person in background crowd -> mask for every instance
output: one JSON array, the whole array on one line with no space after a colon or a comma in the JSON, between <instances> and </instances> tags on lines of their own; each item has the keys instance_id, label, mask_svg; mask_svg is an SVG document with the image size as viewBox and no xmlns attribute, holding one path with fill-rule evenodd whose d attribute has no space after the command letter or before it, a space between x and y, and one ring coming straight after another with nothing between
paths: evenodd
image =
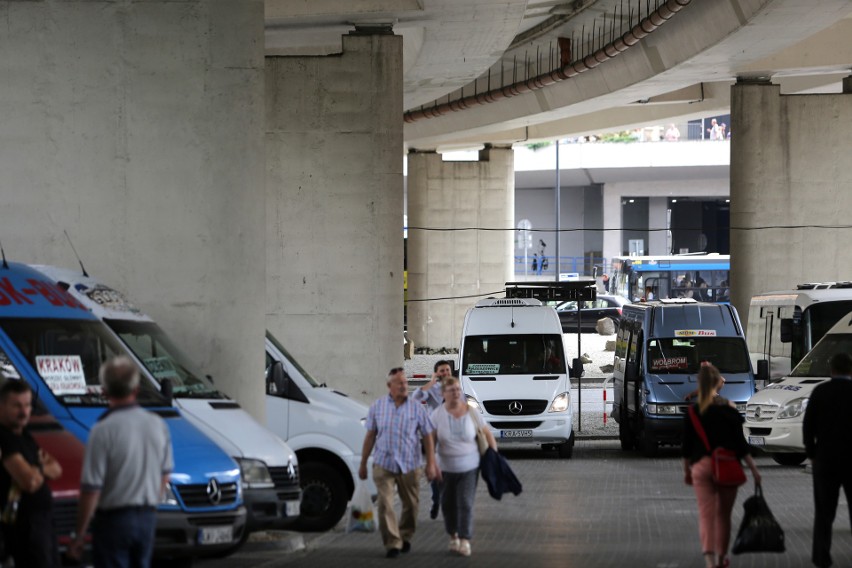
<instances>
[{"instance_id":1,"label":"person in background crowd","mask_svg":"<svg viewBox=\"0 0 852 568\"><path fill-rule=\"evenodd\" d=\"M91 522L93 542L93 561L95 568L134 567L142 568L150 566L156 527L156 510L165 492L173 466L172 448L168 426L162 418L141 408L136 402L140 379L139 371L129 357L121 356L103 362L99 372L100 382L110 407L91 430L84 459L75 539L69 547L69 557L80 559L85 535Z\"/></svg>"},{"instance_id":2,"label":"person in background crowd","mask_svg":"<svg viewBox=\"0 0 852 568\"><path fill-rule=\"evenodd\" d=\"M442 383L445 378L452 376L452 364L446 360L439 360L434 364L433 373L431 380L412 393L412 398L415 402L419 402L425 404L430 412L442 405L443 401ZM431 480L432 500L432 506L430 510L430 519L437 519L440 506L441 490L441 481L437 479Z\"/></svg>"},{"instance_id":3,"label":"person in background crowd","mask_svg":"<svg viewBox=\"0 0 852 568\"><path fill-rule=\"evenodd\" d=\"M852 356L842 351L831 358L829 365L831 379L817 386L810 396L803 421L803 435L806 452L812 463L813 492L815 507L813 530L812 563L820 568L832 566L831 549L833 524L837 508L840 488L843 488L847 503L852 503L852 454L847 450L849 433L852 429L852 414L848 411L852 403Z\"/></svg>"},{"instance_id":4,"label":"person in background crowd","mask_svg":"<svg viewBox=\"0 0 852 568\"><path fill-rule=\"evenodd\" d=\"M415 532L419 501L419 479L421 459L421 440L426 456L426 475L429 480L441 477L435 462L434 443L431 434L434 428L423 405L412 400L408 395L408 382L403 368L397 367L388 372L387 383L389 394L376 400L369 408L365 425L367 432L365 436L359 473L359 479L367 480L367 460L375 448L373 463L373 477L378 493L379 526L387 558L394 558L411 550L411 540ZM397 490L402 504L402 513L398 523L392 500Z\"/></svg>"},{"instance_id":5,"label":"person in background crowd","mask_svg":"<svg viewBox=\"0 0 852 568\"><path fill-rule=\"evenodd\" d=\"M0 387L0 451L3 466L0 470L0 506L2 510L2 531L7 551L13 557L16 567L37 568L51 568L60 566L56 536L54 529L51 492L46 481L59 478L63 471L58 462L38 446L27 427L31 415L33 394L29 385L21 379L6 379Z\"/></svg>"},{"instance_id":6,"label":"person in background crowd","mask_svg":"<svg viewBox=\"0 0 852 568\"><path fill-rule=\"evenodd\" d=\"M676 125L672 123L669 126L664 135L664 141L678 141L680 137L680 132Z\"/></svg>"},{"instance_id":7,"label":"person in background crowd","mask_svg":"<svg viewBox=\"0 0 852 568\"><path fill-rule=\"evenodd\" d=\"M609 282L610 278L609 278L608 274L603 274L602 278L602 282L603 286L605 292L609 293Z\"/></svg>"},{"instance_id":8,"label":"person in background crowd","mask_svg":"<svg viewBox=\"0 0 852 568\"><path fill-rule=\"evenodd\" d=\"M699 535L706 568L728 567L729 563L727 556L731 530L731 515L738 488L734 486L717 486L713 479L713 465L710 453L697 433L688 413L684 418L684 428L682 450L684 479L686 484L694 487L699 509ZM725 381L716 367L709 363L703 362L698 374L698 399L695 409L712 449L722 447L736 452L738 458L744 459L750 469L756 485L761 484L761 476L749 451L749 447L743 435L742 424L743 420L733 404L718 394Z\"/></svg>"},{"instance_id":9,"label":"person in background crowd","mask_svg":"<svg viewBox=\"0 0 852 568\"><path fill-rule=\"evenodd\" d=\"M482 428L490 447L496 451L496 441L488 428L476 412L471 410L466 402L458 379L451 377L443 380L444 403L432 412L431 419L436 429L432 434L436 444L439 464L444 485L442 504L446 532L450 535L449 550L462 556L470 556L473 531L473 509L479 472L480 457L476 440L477 429Z\"/></svg>"}]
</instances>

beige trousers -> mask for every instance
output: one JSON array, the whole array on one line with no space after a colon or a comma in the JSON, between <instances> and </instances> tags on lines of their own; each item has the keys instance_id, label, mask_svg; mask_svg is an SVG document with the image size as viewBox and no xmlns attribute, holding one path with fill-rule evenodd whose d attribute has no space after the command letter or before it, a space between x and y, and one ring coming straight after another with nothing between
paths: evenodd
<instances>
[{"instance_id":1,"label":"beige trousers","mask_svg":"<svg viewBox=\"0 0 852 568\"><path fill-rule=\"evenodd\" d=\"M420 472L419 468L404 474L394 473L374 464L373 469L373 479L377 489L378 497L378 506L379 526L383 542L386 549L401 549L403 541L411 541L415 532L419 501L419 480ZM402 507L401 515L398 523L394 507L394 495L398 491Z\"/></svg>"}]
</instances>

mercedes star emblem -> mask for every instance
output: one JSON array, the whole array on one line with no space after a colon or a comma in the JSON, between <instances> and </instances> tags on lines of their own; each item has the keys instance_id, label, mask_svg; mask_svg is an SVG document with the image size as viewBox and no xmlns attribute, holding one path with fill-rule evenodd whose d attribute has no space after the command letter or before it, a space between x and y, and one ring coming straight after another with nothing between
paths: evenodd
<instances>
[{"instance_id":1,"label":"mercedes star emblem","mask_svg":"<svg viewBox=\"0 0 852 568\"><path fill-rule=\"evenodd\" d=\"M207 485L206 492L209 500L213 505L217 505L221 502L222 494L221 488L218 482L215 478L211 478Z\"/></svg>"},{"instance_id":2,"label":"mercedes star emblem","mask_svg":"<svg viewBox=\"0 0 852 568\"><path fill-rule=\"evenodd\" d=\"M518 401L514 401L509 404L509 411L513 414L517 415L521 412L523 408L522 404Z\"/></svg>"}]
</instances>

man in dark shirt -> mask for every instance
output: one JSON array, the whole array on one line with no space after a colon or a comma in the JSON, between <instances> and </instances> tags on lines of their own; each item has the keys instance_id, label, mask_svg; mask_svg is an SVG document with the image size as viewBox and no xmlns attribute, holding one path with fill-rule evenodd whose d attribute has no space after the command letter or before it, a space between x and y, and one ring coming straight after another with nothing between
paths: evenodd
<instances>
[{"instance_id":1,"label":"man in dark shirt","mask_svg":"<svg viewBox=\"0 0 852 568\"><path fill-rule=\"evenodd\" d=\"M13 558L16 566L31 568L52 568L59 565L59 561L52 516L52 496L45 480L58 478L61 474L61 468L55 459L40 449L26 428L32 409L32 392L26 381L8 378L0 387L0 454L3 466L0 470L0 508L2 512L2 526L7 550Z\"/></svg>"},{"instance_id":2,"label":"man in dark shirt","mask_svg":"<svg viewBox=\"0 0 852 568\"><path fill-rule=\"evenodd\" d=\"M827 567L833 565L830 554L833 522L836 514L840 487L842 486L848 502L852 503L852 451L849 434L852 429L852 413L848 412L852 404L852 357L847 353L840 353L833 356L830 361L831 380L817 386L810 397L803 421L803 435L806 452L812 461L815 514L813 533L812 562L819 567Z\"/></svg>"}]
</instances>

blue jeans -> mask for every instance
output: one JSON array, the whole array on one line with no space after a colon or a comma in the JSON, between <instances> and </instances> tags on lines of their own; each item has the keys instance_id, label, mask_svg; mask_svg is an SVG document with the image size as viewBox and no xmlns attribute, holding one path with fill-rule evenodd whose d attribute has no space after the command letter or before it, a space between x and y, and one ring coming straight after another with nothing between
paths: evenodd
<instances>
[{"instance_id":1,"label":"blue jeans","mask_svg":"<svg viewBox=\"0 0 852 568\"><path fill-rule=\"evenodd\" d=\"M460 473L450 472L442 472L443 482L442 507L446 532L451 536L457 534L459 538L469 540L473 537L473 509L478 479L479 469L477 468L469 471Z\"/></svg>"},{"instance_id":2,"label":"blue jeans","mask_svg":"<svg viewBox=\"0 0 852 568\"><path fill-rule=\"evenodd\" d=\"M128 507L114 510L97 512L92 526L93 544L93 563L96 568L148 568L151 562L156 526L156 509L152 507Z\"/></svg>"}]
</instances>

